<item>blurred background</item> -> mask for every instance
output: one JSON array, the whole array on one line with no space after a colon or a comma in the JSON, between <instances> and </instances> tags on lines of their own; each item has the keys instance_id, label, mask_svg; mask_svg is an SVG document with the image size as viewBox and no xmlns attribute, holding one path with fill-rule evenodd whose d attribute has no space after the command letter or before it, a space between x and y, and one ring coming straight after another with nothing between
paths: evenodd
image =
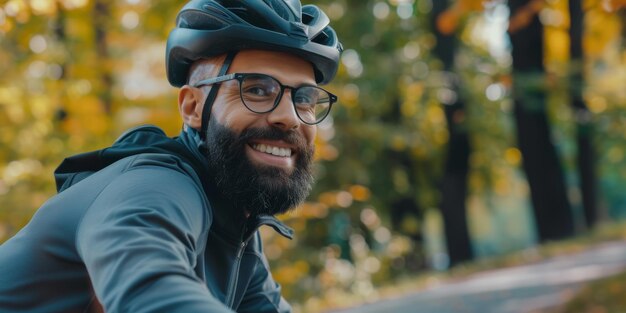
<instances>
[{"instance_id":1,"label":"blurred background","mask_svg":"<svg viewBox=\"0 0 626 313\"><path fill-rule=\"evenodd\" d=\"M327 88L340 97L329 118L319 126L317 142L317 185L306 203L283 218L298 234L292 242L264 229L265 249L275 277L297 312L310 312L379 297L378 286L391 285L400 279L425 272L446 271L456 265L533 248L541 244L583 235L599 225L626 220L626 57L626 0L347 0L321 1L304 1L319 6L328 14L345 47L337 79ZM164 64L165 41L183 1L113 0L0 0L0 227L0 243L16 233L42 203L55 194L52 172L65 156L108 146L127 128L146 123L157 124L173 137L182 129L176 106L177 90L167 83Z\"/></svg>"}]
</instances>

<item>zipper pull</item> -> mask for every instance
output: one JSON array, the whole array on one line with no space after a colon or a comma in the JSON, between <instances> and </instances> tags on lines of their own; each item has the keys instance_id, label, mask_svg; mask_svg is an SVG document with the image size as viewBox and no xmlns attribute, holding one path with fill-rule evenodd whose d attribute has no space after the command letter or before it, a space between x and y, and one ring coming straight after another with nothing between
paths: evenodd
<instances>
[{"instance_id":1,"label":"zipper pull","mask_svg":"<svg viewBox=\"0 0 626 313\"><path fill-rule=\"evenodd\" d=\"M240 244L239 253L238 251L237 258L238 260L242 258L246 245L246 243L242 241Z\"/></svg>"}]
</instances>

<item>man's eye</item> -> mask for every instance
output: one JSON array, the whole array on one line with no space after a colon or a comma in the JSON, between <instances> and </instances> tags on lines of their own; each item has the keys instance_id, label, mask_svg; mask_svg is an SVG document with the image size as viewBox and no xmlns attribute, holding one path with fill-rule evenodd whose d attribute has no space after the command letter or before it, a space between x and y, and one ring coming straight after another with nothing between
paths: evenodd
<instances>
[{"instance_id":1,"label":"man's eye","mask_svg":"<svg viewBox=\"0 0 626 313\"><path fill-rule=\"evenodd\" d=\"M269 91L265 88L260 86L253 86L246 89L245 92L247 95L261 97L267 96L269 95Z\"/></svg>"},{"instance_id":2,"label":"man's eye","mask_svg":"<svg viewBox=\"0 0 626 313\"><path fill-rule=\"evenodd\" d=\"M303 96L299 95L300 96L296 96L294 100L297 105L311 105L315 103L313 99L311 97L307 96Z\"/></svg>"}]
</instances>

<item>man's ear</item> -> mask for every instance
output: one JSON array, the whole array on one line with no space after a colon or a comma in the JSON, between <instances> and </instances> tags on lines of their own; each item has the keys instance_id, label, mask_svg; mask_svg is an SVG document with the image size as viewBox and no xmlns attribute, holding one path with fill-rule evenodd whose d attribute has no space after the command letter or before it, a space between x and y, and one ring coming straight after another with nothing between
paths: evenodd
<instances>
[{"instance_id":1,"label":"man's ear","mask_svg":"<svg viewBox=\"0 0 626 313\"><path fill-rule=\"evenodd\" d=\"M201 126L203 104L200 98L200 94L196 92L196 90L188 85L185 85L180 89L178 97L178 106L180 114L184 123L185 124L191 127L199 130Z\"/></svg>"}]
</instances>

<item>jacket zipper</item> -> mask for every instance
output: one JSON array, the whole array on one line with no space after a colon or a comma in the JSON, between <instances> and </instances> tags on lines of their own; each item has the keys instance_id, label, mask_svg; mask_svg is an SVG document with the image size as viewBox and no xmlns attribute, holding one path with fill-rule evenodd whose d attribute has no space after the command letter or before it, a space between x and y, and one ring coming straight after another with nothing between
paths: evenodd
<instances>
[{"instance_id":1,"label":"jacket zipper","mask_svg":"<svg viewBox=\"0 0 626 313\"><path fill-rule=\"evenodd\" d=\"M226 302L227 306L234 310L234 302L236 293L236 289L238 282L239 273L241 262L242 257L246 247L248 241L251 236L247 238L240 243L237 253L234 266L233 267L233 272L230 278L227 290L228 290L227 295L227 300ZM244 235L246 229L244 227Z\"/></svg>"},{"instance_id":2,"label":"jacket zipper","mask_svg":"<svg viewBox=\"0 0 626 313\"><path fill-rule=\"evenodd\" d=\"M246 235L248 229L251 229L247 223L243 230L242 240L240 243L237 253L232 273L229 280L226 297L226 302L227 306L234 310L234 303L238 281L241 262L247 244L254 234L254 232ZM267 217L260 217L260 222L256 225L255 229L264 224L272 227L282 235L292 240L293 234L293 230L282 224L278 223L275 219Z\"/></svg>"}]
</instances>

